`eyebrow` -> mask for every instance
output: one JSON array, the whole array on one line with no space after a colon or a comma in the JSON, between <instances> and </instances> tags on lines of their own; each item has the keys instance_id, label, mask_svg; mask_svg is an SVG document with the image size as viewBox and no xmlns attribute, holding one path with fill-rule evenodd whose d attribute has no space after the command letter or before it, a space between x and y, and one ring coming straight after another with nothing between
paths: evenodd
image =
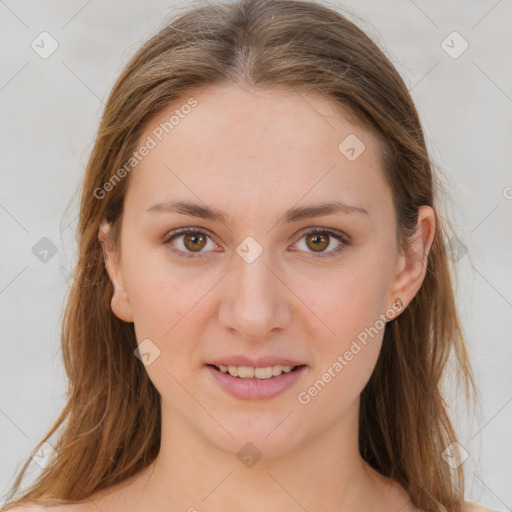
<instances>
[{"instance_id":1,"label":"eyebrow","mask_svg":"<svg viewBox=\"0 0 512 512\"><path fill-rule=\"evenodd\" d=\"M291 223L306 219L328 215L343 214L361 214L368 215L368 211L361 207L345 204L338 201L332 201L330 202L291 208L286 211L278 220L275 224ZM145 210L149 213L177 213L193 217L217 221L222 223L228 226L229 220L226 214L219 210L208 206L186 201L166 201L168 202L158 203Z\"/></svg>"}]
</instances>

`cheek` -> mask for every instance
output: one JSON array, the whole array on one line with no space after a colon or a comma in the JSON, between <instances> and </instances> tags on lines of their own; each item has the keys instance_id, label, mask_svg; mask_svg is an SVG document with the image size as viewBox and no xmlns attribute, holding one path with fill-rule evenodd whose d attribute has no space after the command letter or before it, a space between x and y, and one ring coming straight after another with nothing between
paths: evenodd
<instances>
[{"instance_id":1,"label":"cheek","mask_svg":"<svg viewBox=\"0 0 512 512\"><path fill-rule=\"evenodd\" d=\"M319 281L323 283L322 287L302 284L309 291L307 304L323 322L316 321L320 326L314 341L315 361L313 374L310 380L320 379L320 388L323 384L332 391L324 393L326 397L333 391L337 397L355 398L359 394L371 375L377 361L386 324L384 314L387 308L385 299L389 284L389 269L384 268L369 252L365 255L361 252L358 256L358 261L339 268L338 272L334 271L327 278Z\"/></svg>"},{"instance_id":2,"label":"cheek","mask_svg":"<svg viewBox=\"0 0 512 512\"><path fill-rule=\"evenodd\" d=\"M323 277L320 277L313 282L304 280L299 286L304 290L305 303L323 322L324 328L322 338L329 346L338 340L340 345L355 336L366 327L373 325L386 310L385 299L389 281L389 275L381 266L361 257L359 263L334 269Z\"/></svg>"},{"instance_id":3,"label":"cheek","mask_svg":"<svg viewBox=\"0 0 512 512\"><path fill-rule=\"evenodd\" d=\"M302 390L302 398L297 396L299 403L310 406L312 412L318 407L318 414L326 415L333 421L357 399L371 376L378 358L386 325L379 307L379 302L374 280L368 272L360 274L356 272L341 280L329 283L325 294L316 298L312 309L319 312L320 316L329 329L321 327L322 335L318 334L314 339L314 362L311 373Z\"/></svg>"},{"instance_id":4,"label":"cheek","mask_svg":"<svg viewBox=\"0 0 512 512\"><path fill-rule=\"evenodd\" d=\"M194 323L190 321L206 290L204 281L188 279L188 274L178 267L169 265L160 249L146 249L134 246L134 250L123 254L123 269L128 297L133 314L135 332L139 344L142 340L150 339L160 351L159 360L147 368L150 374L162 363L169 368L170 353L173 361L183 358L193 345L190 341L199 337L193 332L196 327Z\"/></svg>"},{"instance_id":5,"label":"cheek","mask_svg":"<svg viewBox=\"0 0 512 512\"><path fill-rule=\"evenodd\" d=\"M204 279L196 282L192 279L173 277L158 272L158 269L154 268L132 282L133 286L130 292L130 300L134 316L134 323L138 331L146 337L154 337L166 345L172 338L188 336L184 331L193 328L190 322L191 318L197 315L197 309L201 302L201 298L207 293L208 289Z\"/></svg>"},{"instance_id":6,"label":"cheek","mask_svg":"<svg viewBox=\"0 0 512 512\"><path fill-rule=\"evenodd\" d=\"M314 418L322 418L323 424L330 424L337 421L341 418L345 418L348 410L357 415L357 409L352 407L359 397L371 376L377 360L382 340L381 335L377 335L370 341L366 345L356 340L347 344L345 352L341 350L333 353L317 371L313 371L311 376L297 395L297 400L305 412L304 421L315 421Z\"/></svg>"},{"instance_id":7,"label":"cheek","mask_svg":"<svg viewBox=\"0 0 512 512\"><path fill-rule=\"evenodd\" d=\"M205 279L200 280L192 278L190 273L185 269L171 263L163 247L153 247L146 243L127 236L126 243L127 250L123 255L123 273L126 277L126 288L133 313L135 326L144 336L161 338L173 328L199 300L204 293Z\"/></svg>"},{"instance_id":8,"label":"cheek","mask_svg":"<svg viewBox=\"0 0 512 512\"><path fill-rule=\"evenodd\" d=\"M181 270L172 269L169 265L164 266L156 261L142 269L135 264L132 268L132 276L129 283L129 295L134 318L134 325L137 341L149 339L156 347L158 355L150 365L145 367L150 379L162 395L176 397L187 402L187 397L179 383L186 387L193 372L192 368L199 364L200 358L199 346L197 340L201 340L202 320L204 314L205 296L213 285L206 275L199 279L191 278Z\"/></svg>"}]
</instances>

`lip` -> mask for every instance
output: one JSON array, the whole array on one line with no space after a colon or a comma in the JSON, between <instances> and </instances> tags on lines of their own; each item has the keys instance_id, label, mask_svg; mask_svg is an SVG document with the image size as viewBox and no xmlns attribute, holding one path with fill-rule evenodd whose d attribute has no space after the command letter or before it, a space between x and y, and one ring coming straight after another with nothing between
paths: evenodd
<instances>
[{"instance_id":1,"label":"lip","mask_svg":"<svg viewBox=\"0 0 512 512\"><path fill-rule=\"evenodd\" d=\"M208 362L208 364L212 364L216 366L241 366L257 368L262 368L276 365L289 366L299 366L305 364L301 362L274 356L264 356L256 358L252 358L242 355L236 355L234 356L221 358Z\"/></svg>"},{"instance_id":2,"label":"lip","mask_svg":"<svg viewBox=\"0 0 512 512\"><path fill-rule=\"evenodd\" d=\"M246 378L233 377L229 373L225 373L209 365L205 366L206 369L223 390L235 397L250 400L268 399L276 396L297 383L307 371L307 365L293 365L294 366L300 366L296 370L268 379Z\"/></svg>"}]
</instances>

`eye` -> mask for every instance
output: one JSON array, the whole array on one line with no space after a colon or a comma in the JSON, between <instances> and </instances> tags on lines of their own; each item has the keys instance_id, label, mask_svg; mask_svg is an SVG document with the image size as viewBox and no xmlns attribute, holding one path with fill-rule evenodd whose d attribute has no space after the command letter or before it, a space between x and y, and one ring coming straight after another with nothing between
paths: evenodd
<instances>
[{"instance_id":1,"label":"eye","mask_svg":"<svg viewBox=\"0 0 512 512\"><path fill-rule=\"evenodd\" d=\"M173 231L164 237L161 243L167 246L171 252L175 254L179 257L188 258L200 258L205 257L203 249L207 247L209 238L211 243L210 248L213 250L217 246L205 230L196 228L185 228ZM346 246L350 245L349 238L341 232L327 228L314 228L302 234L300 241L305 238L305 252L311 252L314 258L325 258L335 256ZM338 244L335 248L328 251L324 251L331 245L332 238L336 240ZM175 240L179 240L178 244L170 243Z\"/></svg>"},{"instance_id":2,"label":"eye","mask_svg":"<svg viewBox=\"0 0 512 512\"><path fill-rule=\"evenodd\" d=\"M162 241L162 244L167 245L170 251L180 257L191 258L200 258L205 256L200 251L207 246L207 241L210 237L204 230L186 228L169 233ZM172 244L170 242L176 239L178 240L182 239L178 244L178 249ZM211 240L212 248L214 249L217 245Z\"/></svg>"},{"instance_id":3,"label":"eye","mask_svg":"<svg viewBox=\"0 0 512 512\"><path fill-rule=\"evenodd\" d=\"M346 246L350 244L348 237L339 231L326 228L313 228L302 234L300 241L305 240L306 253L308 249L312 249L312 256L315 258L325 258L335 256ZM335 248L328 251L325 251L331 244L333 238L339 243Z\"/></svg>"}]
</instances>

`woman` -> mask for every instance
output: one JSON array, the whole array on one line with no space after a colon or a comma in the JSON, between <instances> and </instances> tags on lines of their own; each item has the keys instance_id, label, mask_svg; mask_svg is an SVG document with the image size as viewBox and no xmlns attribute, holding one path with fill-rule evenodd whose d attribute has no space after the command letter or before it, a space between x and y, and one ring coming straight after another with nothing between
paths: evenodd
<instances>
[{"instance_id":1,"label":"woman","mask_svg":"<svg viewBox=\"0 0 512 512\"><path fill-rule=\"evenodd\" d=\"M39 510L44 506L81 511L195 510L470 511L476 507L464 501L463 449L458 446L439 385L451 349L468 397L473 381L454 301L446 244L448 224L438 213L437 187L416 109L401 78L387 58L363 32L337 12L309 1L244 1L209 5L182 14L146 43L125 67L108 100L84 180L79 225L79 257L63 324L62 349L70 385L67 405L40 446L56 450L33 487L1 510ZM18 490L28 460L13 487ZM56 432L58 441L43 445Z\"/></svg>"}]
</instances>

